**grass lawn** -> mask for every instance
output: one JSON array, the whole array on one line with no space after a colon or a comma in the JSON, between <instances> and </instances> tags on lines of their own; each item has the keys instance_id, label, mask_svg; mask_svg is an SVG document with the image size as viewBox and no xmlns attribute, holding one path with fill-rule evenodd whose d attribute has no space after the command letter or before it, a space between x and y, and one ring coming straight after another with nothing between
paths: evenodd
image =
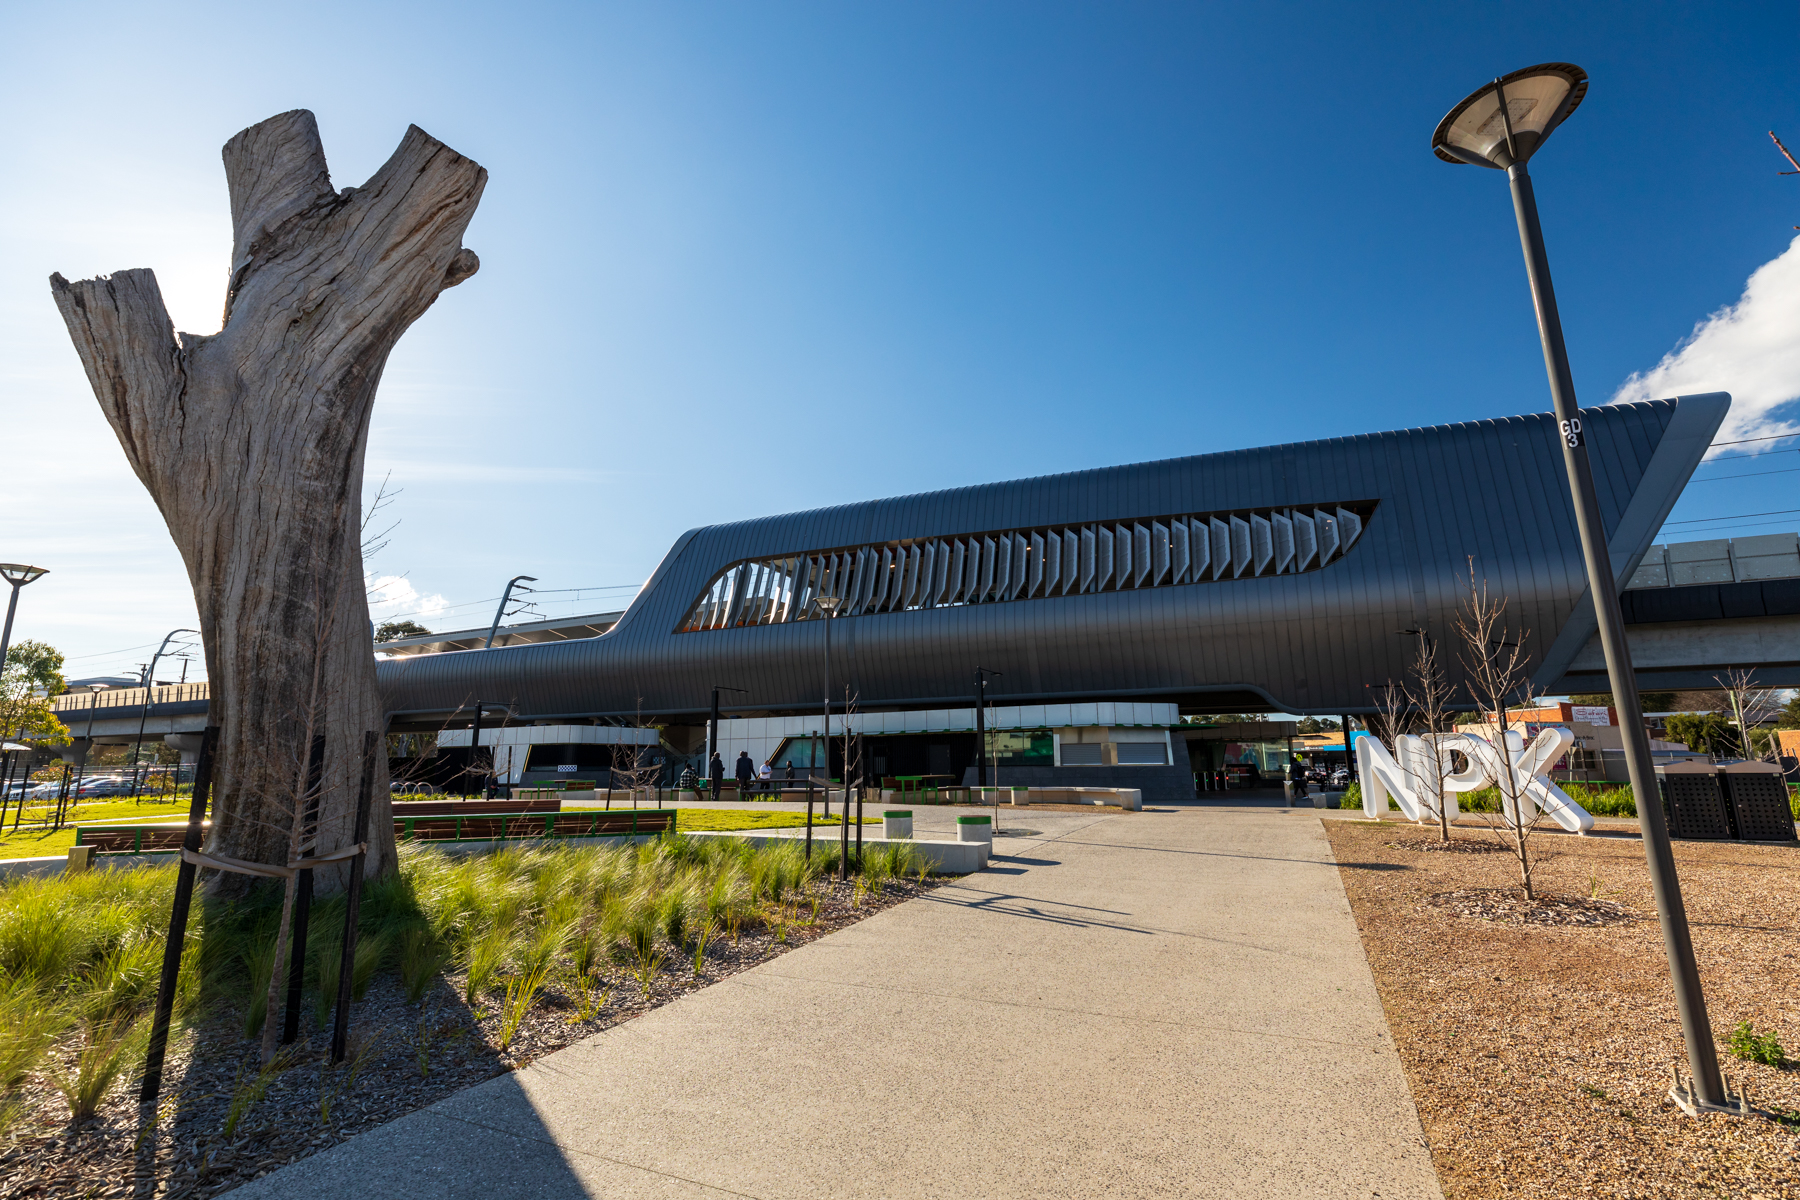
<instances>
[{"instance_id":1,"label":"grass lawn","mask_svg":"<svg viewBox=\"0 0 1800 1200\"><path fill-rule=\"evenodd\" d=\"M187 818L187 803L184 797L180 803L122 800L108 798L71 807L62 830L53 830L40 823L54 816L54 806L27 806L21 823L16 833L12 828L17 809L9 809L0 840L0 858L19 858L64 855L75 843L74 825L79 824L124 824L180 822Z\"/></svg>"},{"instance_id":2,"label":"grass lawn","mask_svg":"<svg viewBox=\"0 0 1800 1200\"><path fill-rule=\"evenodd\" d=\"M75 843L75 825L158 823L182 822L186 817L186 804L108 800L86 803L73 810L72 819L60 830L33 827L33 822L43 820L54 809L26 807L24 822L16 833L12 832L10 814L5 832L0 835L0 858L64 856ZM685 831L724 831L800 827L806 825L805 813L731 809L679 808L678 828ZM840 819L836 814L828 820L815 815L814 826L837 826ZM880 824L879 818L865 818L863 824Z\"/></svg>"}]
</instances>

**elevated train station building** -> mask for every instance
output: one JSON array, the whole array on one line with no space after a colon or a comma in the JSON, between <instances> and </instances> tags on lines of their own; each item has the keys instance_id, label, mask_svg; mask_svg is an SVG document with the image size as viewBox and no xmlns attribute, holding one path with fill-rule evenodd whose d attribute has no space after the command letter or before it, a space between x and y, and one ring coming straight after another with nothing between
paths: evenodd
<instances>
[{"instance_id":1,"label":"elevated train station building","mask_svg":"<svg viewBox=\"0 0 1800 1200\"><path fill-rule=\"evenodd\" d=\"M508 630L487 650L467 631L379 647L378 684L395 733L466 729L476 705L507 734L509 783L597 769L641 735L568 734L569 728L652 729L671 766L700 765L713 688L725 686L720 751L801 771L841 761L819 744L829 626L833 734L841 734L847 701L872 774L972 777L975 669L991 671L984 719L1003 783L1074 782L1145 788L1145 799L1191 794L1195 772L1215 769L1220 739L1197 736L1193 718L1222 713L1369 714L1375 689L1404 675L1418 629L1449 645L1471 567L1526 632L1534 686L1547 694L1604 689L1604 676L1553 416L1537 414L1179 458L884 499L693 529L681 535L625 610ZM1668 547L1653 541L1729 410L1729 396L1713 394L1584 410L1602 517L1644 688L1704 687L1728 666L1754 666L1765 686L1800 686L1800 560L1795 535ZM110 721L79 696L96 731ZM1235 757L1259 752L1240 737Z\"/></svg>"}]
</instances>

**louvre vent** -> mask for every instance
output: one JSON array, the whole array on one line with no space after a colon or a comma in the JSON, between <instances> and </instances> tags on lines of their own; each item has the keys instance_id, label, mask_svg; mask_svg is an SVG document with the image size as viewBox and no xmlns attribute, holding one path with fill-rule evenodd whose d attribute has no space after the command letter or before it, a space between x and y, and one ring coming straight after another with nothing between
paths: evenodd
<instances>
[{"instance_id":1,"label":"louvre vent","mask_svg":"<svg viewBox=\"0 0 1800 1200\"><path fill-rule=\"evenodd\" d=\"M1140 519L901 541L738 562L720 572L693 606L677 632L693 632L785 623L818 618L818 597L838 597L842 615L855 616L1205 583L1238 578L1295 574L1317 570L1342 557L1356 543L1376 505L1372 502Z\"/></svg>"}]
</instances>

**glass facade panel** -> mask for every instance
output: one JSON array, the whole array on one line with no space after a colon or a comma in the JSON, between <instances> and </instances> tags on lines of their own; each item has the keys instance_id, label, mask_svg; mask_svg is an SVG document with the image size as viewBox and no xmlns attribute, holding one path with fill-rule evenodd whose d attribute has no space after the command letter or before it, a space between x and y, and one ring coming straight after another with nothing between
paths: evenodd
<instances>
[{"instance_id":1,"label":"glass facade panel","mask_svg":"<svg viewBox=\"0 0 1800 1200\"><path fill-rule=\"evenodd\" d=\"M993 763L999 767L1049 767L1054 763L1054 738L1049 732L1033 732L997 731L989 734L990 749Z\"/></svg>"},{"instance_id":2,"label":"glass facade panel","mask_svg":"<svg viewBox=\"0 0 1800 1200\"><path fill-rule=\"evenodd\" d=\"M1260 741L1228 742L1224 744L1225 750L1224 757L1227 764L1254 765L1262 775L1272 776L1283 774L1291 761L1287 741Z\"/></svg>"},{"instance_id":3,"label":"glass facade panel","mask_svg":"<svg viewBox=\"0 0 1800 1200\"><path fill-rule=\"evenodd\" d=\"M790 762L797 771L810 770L816 766L823 767L823 757L819 739L814 737L790 738L783 742L771 760L772 768L780 773ZM731 767L727 764L728 774Z\"/></svg>"}]
</instances>

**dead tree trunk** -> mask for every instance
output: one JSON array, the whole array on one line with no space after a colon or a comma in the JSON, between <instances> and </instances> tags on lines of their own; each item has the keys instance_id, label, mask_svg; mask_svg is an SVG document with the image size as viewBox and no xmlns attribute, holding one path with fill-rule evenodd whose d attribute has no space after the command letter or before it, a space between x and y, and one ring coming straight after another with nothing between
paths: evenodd
<instances>
[{"instance_id":1,"label":"dead tree trunk","mask_svg":"<svg viewBox=\"0 0 1800 1200\"><path fill-rule=\"evenodd\" d=\"M185 562L197 602L211 686L211 719L223 728L215 770L215 820L207 850L273 864L288 856L294 772L306 753L307 717L316 710L328 740L317 848L326 852L350 842L364 730L384 728L376 687L359 542L364 456L372 404L389 351L443 290L473 275L480 263L460 242L485 187L486 170L412 126L391 158L362 187L333 191L314 116L296 109L240 132L222 150L235 230L222 330L208 337L174 332L152 270L140 269L73 283L53 274L51 288L97 397L137 474L159 506ZM384 763L378 778L367 872L381 874L395 863ZM324 869L317 882L330 886L341 872Z\"/></svg>"}]
</instances>

